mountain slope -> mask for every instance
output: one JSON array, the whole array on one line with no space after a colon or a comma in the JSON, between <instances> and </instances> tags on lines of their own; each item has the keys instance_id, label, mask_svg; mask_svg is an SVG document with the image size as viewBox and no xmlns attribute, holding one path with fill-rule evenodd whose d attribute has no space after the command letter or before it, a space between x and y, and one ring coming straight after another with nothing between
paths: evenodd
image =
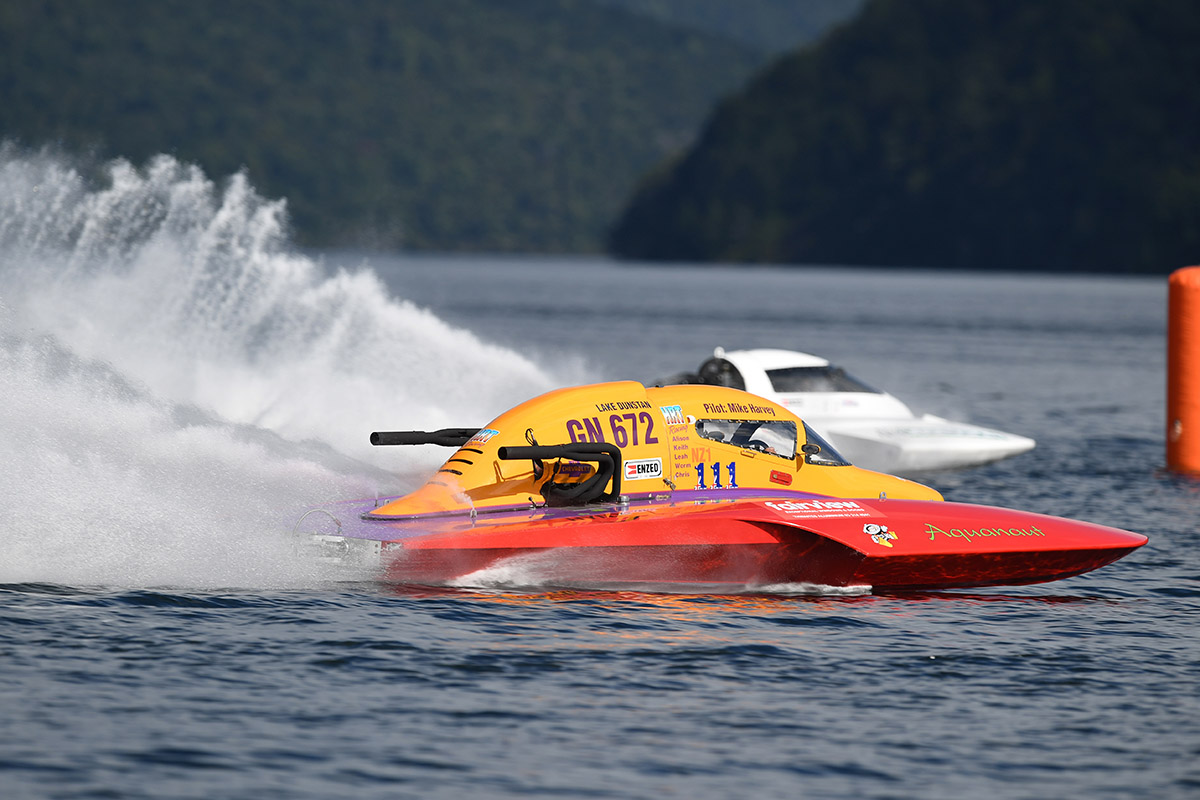
<instances>
[{"instance_id":1,"label":"mountain slope","mask_svg":"<svg viewBox=\"0 0 1200 800\"><path fill-rule=\"evenodd\" d=\"M721 106L694 147L683 158L662 166L645 180L611 233L612 252L631 258L913 265L1019 269L1168 271L1200 257L1200 73L1200 7L1188 0L974 0L872 0L860 16L815 47L783 58Z\"/></svg>"},{"instance_id":2,"label":"mountain slope","mask_svg":"<svg viewBox=\"0 0 1200 800\"><path fill-rule=\"evenodd\" d=\"M303 242L311 244L369 244L443 250L595 251L602 246L603 234L643 170L687 144L718 97L738 87L762 56L725 38L686 31L594 3L569 0L358 0L347 4L305 0L196 3L189 0L40 0L0 5L0 137L37 147L47 142L137 161L165 151L221 176L244 167L261 193L286 197Z\"/></svg>"},{"instance_id":3,"label":"mountain slope","mask_svg":"<svg viewBox=\"0 0 1200 800\"><path fill-rule=\"evenodd\" d=\"M865 0L594 0L623 8L631 12L661 20L677 27L687 27L727 37L768 53L777 53L793 49L817 39L832 27L854 17Z\"/></svg>"}]
</instances>

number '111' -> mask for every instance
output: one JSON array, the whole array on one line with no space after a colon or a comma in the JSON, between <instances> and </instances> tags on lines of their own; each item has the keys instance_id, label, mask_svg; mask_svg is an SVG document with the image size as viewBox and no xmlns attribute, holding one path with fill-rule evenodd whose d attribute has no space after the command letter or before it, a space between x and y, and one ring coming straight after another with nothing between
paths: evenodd
<instances>
[{"instance_id":1,"label":"number '111'","mask_svg":"<svg viewBox=\"0 0 1200 800\"><path fill-rule=\"evenodd\" d=\"M695 468L697 472L698 480L697 489L703 489L710 488L705 484L707 470L711 469L713 482L711 488L724 488L734 489L738 488L736 481L736 462L729 462L726 466L728 478L727 484L722 484L721 477L722 466L719 462L708 465L704 463L697 464Z\"/></svg>"}]
</instances>

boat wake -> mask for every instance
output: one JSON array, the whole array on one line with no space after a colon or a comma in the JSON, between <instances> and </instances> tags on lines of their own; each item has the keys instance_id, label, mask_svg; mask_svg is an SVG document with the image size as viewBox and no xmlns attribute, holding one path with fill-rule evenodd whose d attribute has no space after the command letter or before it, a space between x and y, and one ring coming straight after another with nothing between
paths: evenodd
<instances>
[{"instance_id":1,"label":"boat wake","mask_svg":"<svg viewBox=\"0 0 1200 800\"><path fill-rule=\"evenodd\" d=\"M51 153L31 153L0 147L0 378L7 390L0 416L0 463L5 466L8 501L0 512L0 581L108 585L270 586L320 578L281 532L309 505L328 499L411 489L389 471L398 467L396 452L372 450L364 432L373 427L441 427L449 420L481 420L554 384L548 374L516 353L493 346L388 293L371 271L326 273L319 261L297 252L287 239L285 205L259 197L241 174L216 185L198 169L162 155L140 169L121 160L96 168Z\"/></svg>"},{"instance_id":2,"label":"boat wake","mask_svg":"<svg viewBox=\"0 0 1200 800\"><path fill-rule=\"evenodd\" d=\"M554 589L624 591L653 594L719 595L724 596L764 595L781 596L859 596L871 594L872 587L868 585L837 586L809 583L785 583L759 584L720 582L711 583L594 581L573 579L563 569L563 557L559 551L552 550L514 556L447 582L446 586L457 589L502 590L539 590ZM573 566L578 567L578 560L573 560Z\"/></svg>"}]
</instances>

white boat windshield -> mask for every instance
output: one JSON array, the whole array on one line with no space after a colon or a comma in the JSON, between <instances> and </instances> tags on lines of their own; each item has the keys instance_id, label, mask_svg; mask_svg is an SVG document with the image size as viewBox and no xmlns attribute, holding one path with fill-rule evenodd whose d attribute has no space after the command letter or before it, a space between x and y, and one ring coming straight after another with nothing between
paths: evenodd
<instances>
[{"instance_id":1,"label":"white boat windshield","mask_svg":"<svg viewBox=\"0 0 1200 800\"><path fill-rule=\"evenodd\" d=\"M791 393L796 392L848 392L880 394L876 390L845 372L842 368L831 365L827 366L795 367L767 370L767 375L775 391Z\"/></svg>"}]
</instances>

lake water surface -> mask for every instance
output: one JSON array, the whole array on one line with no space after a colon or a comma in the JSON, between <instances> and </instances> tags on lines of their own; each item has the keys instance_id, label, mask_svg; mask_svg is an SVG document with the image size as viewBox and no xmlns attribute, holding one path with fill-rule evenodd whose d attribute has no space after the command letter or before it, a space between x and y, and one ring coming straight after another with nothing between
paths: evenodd
<instances>
[{"instance_id":1,"label":"lake water surface","mask_svg":"<svg viewBox=\"0 0 1200 800\"><path fill-rule=\"evenodd\" d=\"M1200 796L1200 483L1163 472L1165 279L969 275L927 271L626 265L583 259L298 254L275 242L270 204L177 169L128 178L122 198L157 197L176 215L148 223L117 202L108 211L58 163L4 163L0 189L27 202L0 207L0 377L5 385L0 458L8 476L0 516L0 794L7 798L593 797L598 798L1186 798ZM481 424L517 401L557 385L624 378L648 381L697 366L716 347L784 347L823 354L919 409L1035 437L1033 452L990 466L928 478L947 498L1075 517L1146 533L1150 544L1099 572L1037 587L923 594L676 595L505 584L409 590L305 561L289 544L299 510L328 500L409 489L430 466L429 457L370 451L369 430ZM107 223L107 236L89 239L62 209ZM29 211L53 188L60 211Z\"/></svg>"}]
</instances>

